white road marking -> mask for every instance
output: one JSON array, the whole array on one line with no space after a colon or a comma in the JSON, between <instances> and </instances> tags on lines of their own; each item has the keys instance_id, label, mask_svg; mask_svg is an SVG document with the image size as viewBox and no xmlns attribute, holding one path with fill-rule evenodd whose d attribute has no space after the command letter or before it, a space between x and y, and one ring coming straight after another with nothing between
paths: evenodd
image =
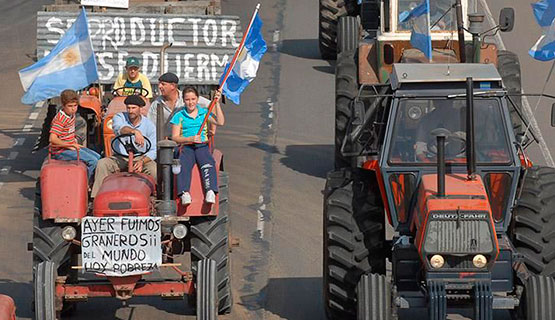
<instances>
[{"instance_id":1,"label":"white road marking","mask_svg":"<svg viewBox=\"0 0 555 320\"><path fill-rule=\"evenodd\" d=\"M264 238L264 224L265 224L263 215L262 211L258 210L257 211L258 218L257 221L257 230L259 233L260 240Z\"/></svg>"},{"instance_id":2,"label":"white road marking","mask_svg":"<svg viewBox=\"0 0 555 320\"><path fill-rule=\"evenodd\" d=\"M274 108L274 102L268 102L270 112L271 111L275 110L274 109L273 106Z\"/></svg>"},{"instance_id":3,"label":"white road marking","mask_svg":"<svg viewBox=\"0 0 555 320\"><path fill-rule=\"evenodd\" d=\"M46 101L41 101L37 103L36 102L35 108L42 108L44 106L45 102Z\"/></svg>"},{"instance_id":4,"label":"white road marking","mask_svg":"<svg viewBox=\"0 0 555 320\"><path fill-rule=\"evenodd\" d=\"M527 97L522 97L522 102L525 115L529 120L532 128L537 136L539 143L540 149L545 159L548 166L555 167L555 162L545 141L541 132L538 124L528 100ZM485 0L480 0L482 7L484 10L489 23L492 27L497 25ZM501 37L499 32L495 34L495 39L500 50L506 50L506 47Z\"/></svg>"},{"instance_id":5,"label":"white road marking","mask_svg":"<svg viewBox=\"0 0 555 320\"><path fill-rule=\"evenodd\" d=\"M39 112L33 112L29 114L29 119L34 120L36 120L38 118Z\"/></svg>"},{"instance_id":6,"label":"white road marking","mask_svg":"<svg viewBox=\"0 0 555 320\"><path fill-rule=\"evenodd\" d=\"M32 129L33 125L25 125L22 130L24 132L28 132Z\"/></svg>"},{"instance_id":7,"label":"white road marking","mask_svg":"<svg viewBox=\"0 0 555 320\"><path fill-rule=\"evenodd\" d=\"M271 112L268 114L268 118L272 119L274 115L273 112Z\"/></svg>"},{"instance_id":8,"label":"white road marking","mask_svg":"<svg viewBox=\"0 0 555 320\"><path fill-rule=\"evenodd\" d=\"M19 153L20 152L14 151L12 152L10 152L8 157L7 160L15 160L17 157Z\"/></svg>"},{"instance_id":9,"label":"white road marking","mask_svg":"<svg viewBox=\"0 0 555 320\"><path fill-rule=\"evenodd\" d=\"M3 187L4 183L5 182L0 182L0 189Z\"/></svg>"},{"instance_id":10,"label":"white road marking","mask_svg":"<svg viewBox=\"0 0 555 320\"><path fill-rule=\"evenodd\" d=\"M279 42L280 34L280 30L275 30L273 34L273 38L272 38L274 43L275 43Z\"/></svg>"},{"instance_id":11,"label":"white road marking","mask_svg":"<svg viewBox=\"0 0 555 320\"><path fill-rule=\"evenodd\" d=\"M266 204L264 203L264 199L263 195L259 195L258 203L260 206L258 210L257 208L257 230L261 239L264 237L264 215L262 211L266 209Z\"/></svg>"},{"instance_id":12,"label":"white road marking","mask_svg":"<svg viewBox=\"0 0 555 320\"><path fill-rule=\"evenodd\" d=\"M20 146L24 144L25 140L25 138L17 138L14 143L13 145L14 147L16 146Z\"/></svg>"},{"instance_id":13,"label":"white road marking","mask_svg":"<svg viewBox=\"0 0 555 320\"><path fill-rule=\"evenodd\" d=\"M278 51L280 40L280 31L278 30L276 30L273 32L272 41L273 39L271 47L273 51Z\"/></svg>"},{"instance_id":14,"label":"white road marking","mask_svg":"<svg viewBox=\"0 0 555 320\"><path fill-rule=\"evenodd\" d=\"M11 166L6 166L0 169L0 175L6 175L10 172L11 168Z\"/></svg>"}]
</instances>

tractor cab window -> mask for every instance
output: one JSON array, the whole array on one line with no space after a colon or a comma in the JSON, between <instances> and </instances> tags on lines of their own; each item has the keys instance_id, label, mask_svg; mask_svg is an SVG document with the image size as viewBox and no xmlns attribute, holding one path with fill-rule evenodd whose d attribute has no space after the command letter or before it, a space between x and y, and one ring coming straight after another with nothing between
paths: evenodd
<instances>
[{"instance_id":1,"label":"tractor cab window","mask_svg":"<svg viewBox=\"0 0 555 320\"><path fill-rule=\"evenodd\" d=\"M437 99L401 99L396 117L389 158L390 163L435 163L437 150L437 135L446 135L445 157L448 162L455 163L466 163L466 99L451 99L439 98ZM507 164L510 159L505 127L501 111L501 107L497 99L489 99L475 98L474 107L476 155L478 163L486 163Z\"/></svg>"},{"instance_id":2,"label":"tractor cab window","mask_svg":"<svg viewBox=\"0 0 555 320\"><path fill-rule=\"evenodd\" d=\"M455 2L455 0L430 0L430 26L434 25L431 31L456 31L456 13L454 8L447 12ZM409 12L423 2L422 0L398 0L398 7L399 17ZM409 20L404 22L400 22L400 17L397 28L398 31L411 31L414 19Z\"/></svg>"}]
</instances>

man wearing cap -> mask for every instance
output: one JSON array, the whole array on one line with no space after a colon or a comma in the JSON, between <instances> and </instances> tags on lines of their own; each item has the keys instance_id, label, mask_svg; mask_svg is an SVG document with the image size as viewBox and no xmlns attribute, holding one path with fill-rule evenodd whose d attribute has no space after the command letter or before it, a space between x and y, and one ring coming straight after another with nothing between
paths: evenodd
<instances>
[{"instance_id":1,"label":"man wearing cap","mask_svg":"<svg viewBox=\"0 0 555 320\"><path fill-rule=\"evenodd\" d=\"M146 144L145 141L147 137L150 142L151 146L147 153L141 156L135 157L133 163L133 171L145 173L152 176L156 180L156 145L156 128L152 122L147 118L141 115L141 107L145 106L144 100L140 97L136 95L131 95L126 98L124 102L128 112L117 113L113 118L112 128L116 135L126 134L130 134L134 136L134 143L139 151L145 151ZM128 158L115 154L107 158L100 159L98 162L95 175L95 180L90 197L94 198L98 192L104 179L111 174L127 169L128 165ZM120 153L126 156L127 152L120 141L116 141L113 147Z\"/></svg>"},{"instance_id":2,"label":"man wearing cap","mask_svg":"<svg viewBox=\"0 0 555 320\"><path fill-rule=\"evenodd\" d=\"M182 94L178 87L179 79L175 74L169 72L160 76L158 86L160 94L151 104L147 117L157 125L157 114L159 105L162 105L164 112L164 118L165 136L161 138L171 138L172 134L170 121L174 114L176 113L185 106ZM201 96L200 95L199 100L199 106L207 108L210 102L211 101Z\"/></svg>"},{"instance_id":3,"label":"man wearing cap","mask_svg":"<svg viewBox=\"0 0 555 320\"><path fill-rule=\"evenodd\" d=\"M124 88L145 88L148 92L147 98L152 98L152 88L150 82L146 76L140 72L140 60L136 57L129 57L126 61L126 72L119 74L113 86L113 89ZM129 95L134 94L134 90L124 90L119 94L125 95Z\"/></svg>"}]
</instances>

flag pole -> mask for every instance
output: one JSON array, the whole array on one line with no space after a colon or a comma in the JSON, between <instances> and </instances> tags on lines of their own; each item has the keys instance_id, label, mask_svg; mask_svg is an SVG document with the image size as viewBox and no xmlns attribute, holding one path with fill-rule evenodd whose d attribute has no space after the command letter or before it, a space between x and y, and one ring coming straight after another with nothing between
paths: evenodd
<instances>
[{"instance_id":1,"label":"flag pole","mask_svg":"<svg viewBox=\"0 0 555 320\"><path fill-rule=\"evenodd\" d=\"M260 7L260 3L258 3L248 25L246 32L244 33L241 41L238 47L235 52L231 62L219 86L218 90L222 89L234 66L240 53L244 46L246 39L251 28L255 18L258 12ZM204 118L203 122L197 134L200 135L208 119L208 118L212 111L218 99L212 99L212 100L209 106L208 111Z\"/></svg>"}]
</instances>

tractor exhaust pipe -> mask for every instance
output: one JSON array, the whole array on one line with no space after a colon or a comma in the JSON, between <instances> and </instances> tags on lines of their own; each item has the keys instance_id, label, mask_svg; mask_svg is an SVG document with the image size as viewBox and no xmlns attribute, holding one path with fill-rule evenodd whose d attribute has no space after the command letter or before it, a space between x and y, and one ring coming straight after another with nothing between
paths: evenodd
<instances>
[{"instance_id":1,"label":"tractor exhaust pipe","mask_svg":"<svg viewBox=\"0 0 555 320\"><path fill-rule=\"evenodd\" d=\"M446 172L445 149L445 143L446 137L443 133L437 136L437 195L439 197L445 197L445 179Z\"/></svg>"},{"instance_id":2,"label":"tractor exhaust pipe","mask_svg":"<svg viewBox=\"0 0 555 320\"><path fill-rule=\"evenodd\" d=\"M158 189L158 199L156 202L156 210L160 216L176 216L176 203L172 200L171 187L171 179L174 149L177 145L173 140L162 140L158 142L158 156L157 160L158 164L161 168L158 172L158 177L161 177L161 183Z\"/></svg>"},{"instance_id":3,"label":"tractor exhaust pipe","mask_svg":"<svg viewBox=\"0 0 555 320\"><path fill-rule=\"evenodd\" d=\"M460 58L460 62L465 64L466 60L466 51L464 35L464 24L462 8L461 0L456 0L455 8L456 10L457 27L459 46Z\"/></svg>"},{"instance_id":4,"label":"tractor exhaust pipe","mask_svg":"<svg viewBox=\"0 0 555 320\"><path fill-rule=\"evenodd\" d=\"M470 76L466 80L466 100L467 104L466 113L466 151L467 169L468 179L471 180L475 179L476 165L475 139L474 124L473 85L473 80Z\"/></svg>"}]
</instances>

